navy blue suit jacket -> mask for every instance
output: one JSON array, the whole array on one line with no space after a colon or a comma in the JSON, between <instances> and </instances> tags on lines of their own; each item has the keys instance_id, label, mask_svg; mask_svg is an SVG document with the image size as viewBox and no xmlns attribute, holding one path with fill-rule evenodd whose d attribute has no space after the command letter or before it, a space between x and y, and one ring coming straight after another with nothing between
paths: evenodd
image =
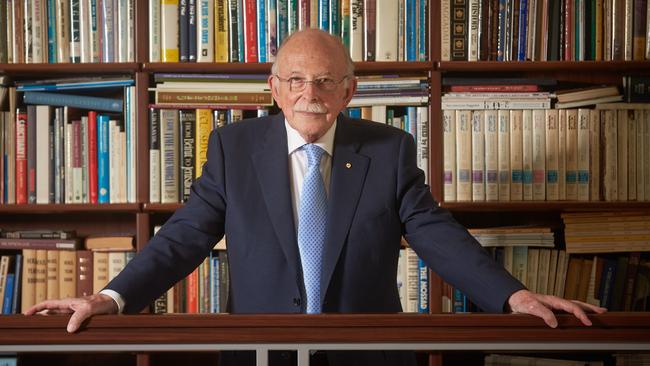
<instances>
[{"instance_id":1,"label":"navy blue suit jacket","mask_svg":"<svg viewBox=\"0 0 650 366\"><path fill-rule=\"evenodd\" d=\"M321 290L323 312L397 312L401 310L396 283L398 253L402 235L425 262L448 282L462 289L485 311L501 312L508 296L524 287L496 263L449 213L437 205L424 181L424 174L416 165L416 147L412 137L399 129L364 120L349 119L340 114L336 129L329 196L329 222L324 252ZM187 203L173 215L146 247L107 287L123 295L126 313L138 312L200 264L217 241L226 233L230 271L230 313L299 313L304 311L304 289L291 201L287 145L284 114L247 120L215 130L209 138L208 159Z\"/></svg>"}]
</instances>

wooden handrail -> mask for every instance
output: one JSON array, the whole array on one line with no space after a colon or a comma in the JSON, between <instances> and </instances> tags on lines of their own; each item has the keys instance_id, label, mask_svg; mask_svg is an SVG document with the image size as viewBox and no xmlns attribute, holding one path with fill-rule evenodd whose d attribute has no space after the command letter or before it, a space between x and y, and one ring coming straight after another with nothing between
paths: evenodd
<instances>
[{"instance_id":1,"label":"wooden handrail","mask_svg":"<svg viewBox=\"0 0 650 366\"><path fill-rule=\"evenodd\" d=\"M70 335L64 330L69 316L0 316L0 345L89 344L112 343L165 344L216 343L236 344L241 343L368 343L469 342L559 342L650 343L650 313L610 313L590 316L594 324L590 327L583 326L572 315L558 315L559 325L556 329L548 328L540 319L525 315L459 314L432 315L418 314L362 314L284 315L177 314L157 315L113 315L97 316L88 321L80 332Z\"/></svg>"}]
</instances>

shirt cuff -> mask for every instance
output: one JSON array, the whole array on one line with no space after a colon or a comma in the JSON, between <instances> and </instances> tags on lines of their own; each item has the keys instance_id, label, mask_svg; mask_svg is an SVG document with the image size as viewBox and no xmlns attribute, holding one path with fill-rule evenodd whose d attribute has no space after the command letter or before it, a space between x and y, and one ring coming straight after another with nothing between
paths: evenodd
<instances>
[{"instance_id":1,"label":"shirt cuff","mask_svg":"<svg viewBox=\"0 0 650 366\"><path fill-rule=\"evenodd\" d=\"M103 289L98 293L106 295L110 297L114 300L117 305L118 309L118 314L121 314L124 308L125 303L121 295L115 291L108 289Z\"/></svg>"}]
</instances>

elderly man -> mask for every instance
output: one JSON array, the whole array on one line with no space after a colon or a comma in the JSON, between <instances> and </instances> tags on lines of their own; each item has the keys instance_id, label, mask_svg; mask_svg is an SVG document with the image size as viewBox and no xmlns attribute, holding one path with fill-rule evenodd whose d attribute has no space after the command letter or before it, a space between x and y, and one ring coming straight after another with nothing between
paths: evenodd
<instances>
[{"instance_id":1,"label":"elderly man","mask_svg":"<svg viewBox=\"0 0 650 366\"><path fill-rule=\"evenodd\" d=\"M551 327L558 325L552 309L568 311L589 325L585 311L601 312L605 310L583 303L532 293L493 261L467 231L433 200L422 171L417 168L415 143L409 134L388 126L363 120L348 119L340 113L350 101L356 89L352 62L340 40L323 31L310 29L294 33L280 49L268 80L282 114L239 122L214 131L210 136L207 161L186 205L175 213L139 255L100 293L85 298L47 301L30 308L28 315L44 310L73 313L67 331L75 332L83 320L95 314L138 312L200 264L217 240L227 234L231 283L229 311L233 313L258 313L397 312L401 310L396 284L397 261L402 235L425 262L447 281L465 291L481 308L491 312L512 311L540 316ZM329 365L380 365L413 364L413 355L386 352L328 353ZM233 355L233 364L243 364L251 360ZM277 365L284 361L272 359Z\"/></svg>"}]
</instances>

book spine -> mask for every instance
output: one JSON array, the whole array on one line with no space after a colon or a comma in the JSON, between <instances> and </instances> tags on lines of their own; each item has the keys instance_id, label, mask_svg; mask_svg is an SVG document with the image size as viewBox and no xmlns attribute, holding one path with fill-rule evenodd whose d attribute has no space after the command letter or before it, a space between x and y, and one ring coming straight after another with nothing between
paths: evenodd
<instances>
[{"instance_id":1,"label":"book spine","mask_svg":"<svg viewBox=\"0 0 650 366\"><path fill-rule=\"evenodd\" d=\"M546 189L545 185L546 169L545 163L546 151L546 143L545 138L546 130L545 111L541 110L533 110L533 200L545 200L546 196Z\"/></svg>"},{"instance_id":2,"label":"book spine","mask_svg":"<svg viewBox=\"0 0 650 366\"><path fill-rule=\"evenodd\" d=\"M485 111L479 110L472 112L472 195L472 201L485 201L485 184L484 180L485 172L485 146L484 117Z\"/></svg>"},{"instance_id":3,"label":"book spine","mask_svg":"<svg viewBox=\"0 0 650 366\"><path fill-rule=\"evenodd\" d=\"M181 58L179 30L179 0L162 0L161 5L161 17L160 19L161 29L160 33L161 37L161 62L179 62Z\"/></svg>"},{"instance_id":4,"label":"book spine","mask_svg":"<svg viewBox=\"0 0 650 366\"><path fill-rule=\"evenodd\" d=\"M376 19L377 15L376 10L376 0L364 0L364 8L363 6L364 14L364 52L364 61L370 62L375 61L376 57Z\"/></svg>"},{"instance_id":5,"label":"book spine","mask_svg":"<svg viewBox=\"0 0 650 366\"><path fill-rule=\"evenodd\" d=\"M181 149L180 162L180 175L181 187L180 196L181 202L186 202L189 197L192 183L193 183L195 171L195 159L196 137L196 112L193 110L179 110L180 130L180 143L182 147Z\"/></svg>"},{"instance_id":6,"label":"book spine","mask_svg":"<svg viewBox=\"0 0 650 366\"><path fill-rule=\"evenodd\" d=\"M197 22L197 0L188 0L188 62L197 62L197 42L201 39L197 37L197 29L198 31Z\"/></svg>"},{"instance_id":7,"label":"book spine","mask_svg":"<svg viewBox=\"0 0 650 366\"><path fill-rule=\"evenodd\" d=\"M161 1L148 1L149 35L149 62L161 62Z\"/></svg>"},{"instance_id":8,"label":"book spine","mask_svg":"<svg viewBox=\"0 0 650 366\"><path fill-rule=\"evenodd\" d=\"M43 92L29 91L31 92L25 92L23 98L25 104L34 104L60 106L66 106L91 110L97 110L115 112L123 112L123 101L119 99L114 99L102 97L96 97Z\"/></svg>"},{"instance_id":9,"label":"book spine","mask_svg":"<svg viewBox=\"0 0 650 366\"><path fill-rule=\"evenodd\" d=\"M51 182L50 168L52 165L50 154L51 149L50 140L51 130L50 132L51 122L51 108L48 106L36 106L35 143L36 164L35 171L35 203L44 204L50 203L50 180Z\"/></svg>"},{"instance_id":10,"label":"book spine","mask_svg":"<svg viewBox=\"0 0 650 366\"><path fill-rule=\"evenodd\" d=\"M523 200L523 112L520 110L510 110L510 184L511 188L510 193L510 200L514 200L518 201Z\"/></svg>"},{"instance_id":11,"label":"book spine","mask_svg":"<svg viewBox=\"0 0 650 366\"><path fill-rule=\"evenodd\" d=\"M98 196L97 203L110 203L110 186L109 181L110 177L109 160L109 125L110 116L101 114L97 116L97 169L98 191Z\"/></svg>"},{"instance_id":12,"label":"book spine","mask_svg":"<svg viewBox=\"0 0 650 366\"><path fill-rule=\"evenodd\" d=\"M188 0L179 0L178 9L178 20L179 54L179 58L180 62L189 62L189 28L188 5Z\"/></svg>"},{"instance_id":13,"label":"book spine","mask_svg":"<svg viewBox=\"0 0 650 366\"><path fill-rule=\"evenodd\" d=\"M177 110L160 110L161 152L161 203L175 203L179 202L179 179L178 175L179 169L179 148L178 123L179 118Z\"/></svg>"},{"instance_id":14,"label":"book spine","mask_svg":"<svg viewBox=\"0 0 650 366\"><path fill-rule=\"evenodd\" d=\"M456 111L456 147L457 169L457 201L471 201L472 195L471 172L472 167L471 163L472 159L471 150L471 111Z\"/></svg>"},{"instance_id":15,"label":"book spine","mask_svg":"<svg viewBox=\"0 0 650 366\"><path fill-rule=\"evenodd\" d=\"M97 113L94 111L89 111L87 119L88 127L87 126L88 134L88 139L87 143L88 149L88 193L89 201L92 205L98 203L98 128Z\"/></svg>"},{"instance_id":16,"label":"book spine","mask_svg":"<svg viewBox=\"0 0 650 366\"><path fill-rule=\"evenodd\" d=\"M156 90L156 104L163 104L226 104L235 105L239 104L258 105L272 105L273 102L271 94L267 92L259 93L255 93L211 92L186 92L166 91Z\"/></svg>"},{"instance_id":17,"label":"book spine","mask_svg":"<svg viewBox=\"0 0 650 366\"><path fill-rule=\"evenodd\" d=\"M243 62L244 60L239 58L239 50L244 45L240 43L239 38L239 32L240 24L239 24L241 9L238 5L238 0L229 0L229 40L230 58L230 62Z\"/></svg>"},{"instance_id":18,"label":"book spine","mask_svg":"<svg viewBox=\"0 0 650 366\"><path fill-rule=\"evenodd\" d=\"M216 0L216 9L214 23L215 28L214 32L215 44L214 51L215 49L214 62L229 62L229 15L228 0Z\"/></svg>"},{"instance_id":19,"label":"book spine","mask_svg":"<svg viewBox=\"0 0 650 366\"><path fill-rule=\"evenodd\" d=\"M446 202L452 202L457 200L457 193L456 186L457 182L456 151L456 116L454 110L443 110L443 165L443 200Z\"/></svg>"},{"instance_id":20,"label":"book spine","mask_svg":"<svg viewBox=\"0 0 650 366\"><path fill-rule=\"evenodd\" d=\"M26 155L27 159L27 204L36 204L36 106L31 105L27 107L27 120L26 131L27 139L26 145L27 151Z\"/></svg>"},{"instance_id":21,"label":"book spine","mask_svg":"<svg viewBox=\"0 0 650 366\"><path fill-rule=\"evenodd\" d=\"M589 117L589 175L590 181L589 190L589 196L591 201L600 201L600 171L601 167L600 154L600 113L596 110L589 110Z\"/></svg>"},{"instance_id":22,"label":"book spine","mask_svg":"<svg viewBox=\"0 0 650 366\"><path fill-rule=\"evenodd\" d=\"M566 200L577 200L577 166L578 144L578 111L574 109L565 111L567 115L566 156Z\"/></svg>"},{"instance_id":23,"label":"book spine","mask_svg":"<svg viewBox=\"0 0 650 366\"><path fill-rule=\"evenodd\" d=\"M277 1L273 0L266 0L267 16L268 25L266 42L267 44L267 50L268 62L274 62L276 57L278 45L278 39L277 16Z\"/></svg>"},{"instance_id":24,"label":"book spine","mask_svg":"<svg viewBox=\"0 0 650 366\"><path fill-rule=\"evenodd\" d=\"M486 171L486 201L496 201L499 199L498 176L498 152L498 116L496 110L485 110L485 149L486 155L485 159Z\"/></svg>"},{"instance_id":25,"label":"book spine","mask_svg":"<svg viewBox=\"0 0 650 366\"><path fill-rule=\"evenodd\" d=\"M161 185L160 172L161 165L160 156L160 111L151 107L149 110L149 163L149 202L154 203L160 203L160 189Z\"/></svg>"},{"instance_id":26,"label":"book spine","mask_svg":"<svg viewBox=\"0 0 650 366\"><path fill-rule=\"evenodd\" d=\"M15 158L15 165L16 169L15 178L15 195L17 204L27 204L27 181L28 177L27 160L28 139L27 136L27 122L28 116L26 110L19 110L16 115L15 128L16 143Z\"/></svg>"},{"instance_id":27,"label":"book spine","mask_svg":"<svg viewBox=\"0 0 650 366\"><path fill-rule=\"evenodd\" d=\"M22 280L22 289L20 298L21 312L24 312L32 306L36 304L35 300L36 290L36 281L37 259L37 249L24 249L22 252L23 259L22 272L21 276Z\"/></svg>"},{"instance_id":28,"label":"book spine","mask_svg":"<svg viewBox=\"0 0 650 366\"><path fill-rule=\"evenodd\" d=\"M267 41L268 23L267 15L268 15L266 6L267 0L257 0L257 34L258 56L258 62L262 63L267 61L268 57L267 45L268 45Z\"/></svg>"},{"instance_id":29,"label":"book spine","mask_svg":"<svg viewBox=\"0 0 650 366\"><path fill-rule=\"evenodd\" d=\"M245 7L243 12L245 29L244 34L244 40L245 62L253 63L258 62L257 41L257 20L256 0L244 0Z\"/></svg>"},{"instance_id":30,"label":"book spine","mask_svg":"<svg viewBox=\"0 0 650 366\"><path fill-rule=\"evenodd\" d=\"M58 267L59 261L59 250L47 250L46 253L46 299L56 299L60 298L59 292L59 281L58 277L59 273Z\"/></svg>"},{"instance_id":31,"label":"book spine","mask_svg":"<svg viewBox=\"0 0 650 366\"><path fill-rule=\"evenodd\" d=\"M558 110L558 180L558 200L566 200L566 163L567 119L566 110Z\"/></svg>"},{"instance_id":32,"label":"book spine","mask_svg":"<svg viewBox=\"0 0 650 366\"><path fill-rule=\"evenodd\" d=\"M545 163L546 169L546 200L559 200L559 190L558 173L559 167L558 160L559 153L558 149L559 133L559 117L557 108L550 110L546 110L546 134L545 138L546 152L546 159Z\"/></svg>"},{"instance_id":33,"label":"book spine","mask_svg":"<svg viewBox=\"0 0 650 366\"><path fill-rule=\"evenodd\" d=\"M577 147L577 199L581 201L588 201L590 198L590 191L589 193L591 175L590 174L590 124L589 115L590 113L588 109L578 109L578 116Z\"/></svg>"},{"instance_id":34,"label":"book spine","mask_svg":"<svg viewBox=\"0 0 650 366\"><path fill-rule=\"evenodd\" d=\"M358 62L363 60L364 50L363 46L364 32L364 6L363 0L350 0L350 22L351 26L350 43L350 55L353 61Z\"/></svg>"},{"instance_id":35,"label":"book spine","mask_svg":"<svg viewBox=\"0 0 650 366\"><path fill-rule=\"evenodd\" d=\"M499 201L509 201L511 195L510 174L511 176L510 165L510 119L509 110L500 110L497 112L498 126L498 173Z\"/></svg>"},{"instance_id":36,"label":"book spine","mask_svg":"<svg viewBox=\"0 0 650 366\"><path fill-rule=\"evenodd\" d=\"M523 166L522 175L522 188L523 200L529 201L533 199L533 125L532 110L522 110L522 168Z\"/></svg>"},{"instance_id":37,"label":"book spine","mask_svg":"<svg viewBox=\"0 0 650 366\"><path fill-rule=\"evenodd\" d=\"M398 25L395 15L398 11L398 4L396 1L388 0L376 0L376 12L377 24L381 24L381 26L376 28L375 34L376 38L375 43L376 47L375 58L376 61L397 61L398 52L397 47L398 43L397 32Z\"/></svg>"}]
</instances>

